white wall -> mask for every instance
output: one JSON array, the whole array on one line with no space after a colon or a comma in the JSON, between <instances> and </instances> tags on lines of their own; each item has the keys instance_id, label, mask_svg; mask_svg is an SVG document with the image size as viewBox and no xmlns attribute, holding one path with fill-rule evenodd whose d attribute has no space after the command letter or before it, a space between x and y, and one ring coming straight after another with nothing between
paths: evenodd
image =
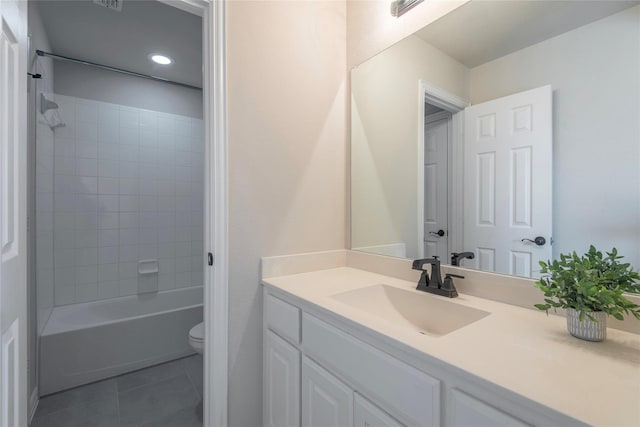
<instances>
[{"instance_id":1,"label":"white wall","mask_svg":"<svg viewBox=\"0 0 640 427\"><path fill-rule=\"evenodd\" d=\"M53 187L55 298L55 306L155 291L203 285L203 195L204 189L202 120L154 111L60 95L56 95L60 115L67 125L54 130L54 183ZM138 271L138 261L156 259L159 263L159 274L141 276Z\"/></svg>"},{"instance_id":2,"label":"white wall","mask_svg":"<svg viewBox=\"0 0 640 427\"><path fill-rule=\"evenodd\" d=\"M56 60L55 65L55 83L56 93L69 96L100 101L161 112L198 118L202 118L203 104L201 90L187 88L152 80L136 77L79 64Z\"/></svg>"},{"instance_id":3,"label":"white wall","mask_svg":"<svg viewBox=\"0 0 640 427\"><path fill-rule=\"evenodd\" d=\"M346 135L345 131L346 77L345 3L333 1L232 1L228 4L227 21L229 157L229 243L230 247L229 304L229 426L250 427L262 425L262 296L259 281L260 257L265 256L345 248Z\"/></svg>"},{"instance_id":4,"label":"white wall","mask_svg":"<svg viewBox=\"0 0 640 427\"><path fill-rule=\"evenodd\" d=\"M554 255L572 251L585 252L591 243L603 250L609 250L615 246L636 269L640 267L640 120L640 5L478 67L471 70L471 102L476 103L544 85L551 84L554 91L554 146L553 159Z\"/></svg>"},{"instance_id":5,"label":"white wall","mask_svg":"<svg viewBox=\"0 0 640 427\"><path fill-rule=\"evenodd\" d=\"M416 36L410 36L351 71L352 102L351 107L351 146L352 152L351 175L351 246L357 248L401 243L405 244L407 257L415 258L422 243L422 236L418 236L416 229L418 221L417 200L418 161L417 157L420 95L419 90L419 81L424 80L464 99L469 98L468 71L466 67L422 40Z\"/></svg>"}]
</instances>

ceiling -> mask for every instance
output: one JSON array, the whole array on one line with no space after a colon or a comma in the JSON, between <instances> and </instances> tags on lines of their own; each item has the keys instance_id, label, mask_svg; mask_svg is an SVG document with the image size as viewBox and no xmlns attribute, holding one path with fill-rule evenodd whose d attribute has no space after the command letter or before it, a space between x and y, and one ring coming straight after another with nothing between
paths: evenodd
<instances>
[{"instance_id":1,"label":"ceiling","mask_svg":"<svg viewBox=\"0 0 640 427\"><path fill-rule=\"evenodd\" d=\"M417 36L470 68L477 66L613 14L640 3L640 1L592 0L547 1L541 0L473 0L417 32Z\"/></svg>"},{"instance_id":2,"label":"ceiling","mask_svg":"<svg viewBox=\"0 0 640 427\"><path fill-rule=\"evenodd\" d=\"M196 86L202 87L202 21L200 17L153 0L124 0L121 13L95 4L90 0L61 1L57 0L41 0L36 2L40 10L44 25L53 53L145 74L153 75ZM147 56L152 53L162 53L174 59L174 64L163 66L151 62Z\"/></svg>"}]
</instances>

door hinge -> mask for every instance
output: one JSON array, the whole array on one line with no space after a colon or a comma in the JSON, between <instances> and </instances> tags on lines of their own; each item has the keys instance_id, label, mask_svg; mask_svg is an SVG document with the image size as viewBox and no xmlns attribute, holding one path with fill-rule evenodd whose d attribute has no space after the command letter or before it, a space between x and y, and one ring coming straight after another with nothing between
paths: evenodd
<instances>
[{"instance_id":1,"label":"door hinge","mask_svg":"<svg viewBox=\"0 0 640 427\"><path fill-rule=\"evenodd\" d=\"M212 253L210 252L209 251L207 258L208 256L208 264L209 266L213 266L214 262L214 257Z\"/></svg>"}]
</instances>

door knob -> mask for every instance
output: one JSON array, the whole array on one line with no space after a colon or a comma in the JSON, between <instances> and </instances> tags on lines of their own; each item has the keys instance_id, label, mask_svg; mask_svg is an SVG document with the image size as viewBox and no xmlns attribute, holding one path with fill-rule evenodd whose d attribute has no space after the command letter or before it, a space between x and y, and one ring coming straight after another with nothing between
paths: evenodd
<instances>
[{"instance_id":1,"label":"door knob","mask_svg":"<svg viewBox=\"0 0 640 427\"><path fill-rule=\"evenodd\" d=\"M431 232L428 233L435 236L437 236L441 237L445 235L445 231L441 229L436 232L431 231Z\"/></svg>"},{"instance_id":2,"label":"door knob","mask_svg":"<svg viewBox=\"0 0 640 427\"><path fill-rule=\"evenodd\" d=\"M527 238L524 238L520 240L523 242L528 242L533 243L539 246L543 246L546 242L546 240L544 237L540 236L539 236L532 240Z\"/></svg>"}]
</instances>

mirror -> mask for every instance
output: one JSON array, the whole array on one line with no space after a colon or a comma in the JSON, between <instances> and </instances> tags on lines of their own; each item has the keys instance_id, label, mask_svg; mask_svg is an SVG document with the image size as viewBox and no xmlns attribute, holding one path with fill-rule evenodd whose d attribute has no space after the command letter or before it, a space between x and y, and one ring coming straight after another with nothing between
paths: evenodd
<instances>
[{"instance_id":1,"label":"mirror","mask_svg":"<svg viewBox=\"0 0 640 427\"><path fill-rule=\"evenodd\" d=\"M569 251L586 252L591 244L604 252L614 247L636 268L640 268L640 6L638 1L471 1L351 70L351 249L415 259L439 255L443 264L451 262L451 253L473 252L473 259L460 259L459 266L527 277L538 276L538 261L552 259Z\"/></svg>"}]
</instances>

